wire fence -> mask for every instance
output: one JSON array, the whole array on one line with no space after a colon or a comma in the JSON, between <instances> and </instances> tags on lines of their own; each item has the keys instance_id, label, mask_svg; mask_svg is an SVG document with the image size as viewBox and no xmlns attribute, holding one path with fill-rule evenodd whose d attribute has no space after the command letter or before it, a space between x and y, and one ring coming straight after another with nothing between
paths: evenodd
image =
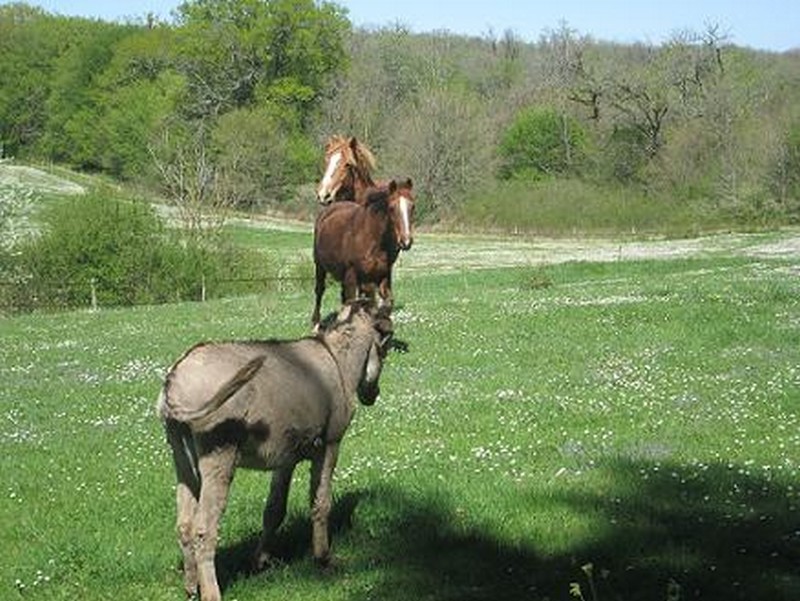
<instances>
[{"instance_id":1,"label":"wire fence","mask_svg":"<svg viewBox=\"0 0 800 601\"><path fill-rule=\"evenodd\" d=\"M96 279L76 281L55 281L33 280L22 282L0 281L0 313L8 314L38 311L53 311L84 308L94 310L104 307L110 307L189 302L204 302L210 299L262 293L311 290L313 286L313 275L288 275L207 279L203 276L195 285L172 290L149 290L145 284L132 287L129 294L125 294L124 287L117 282L111 295L108 287Z\"/></svg>"}]
</instances>

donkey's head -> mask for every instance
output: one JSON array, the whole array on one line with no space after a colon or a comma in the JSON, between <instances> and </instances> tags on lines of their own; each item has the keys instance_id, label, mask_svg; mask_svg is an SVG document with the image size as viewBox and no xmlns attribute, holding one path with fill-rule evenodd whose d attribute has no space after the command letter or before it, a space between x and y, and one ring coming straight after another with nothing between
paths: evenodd
<instances>
[{"instance_id":1,"label":"donkey's head","mask_svg":"<svg viewBox=\"0 0 800 601\"><path fill-rule=\"evenodd\" d=\"M324 334L339 357L339 363L344 375L356 382L356 394L363 405L373 405L379 394L379 380L384 359L388 351L393 332L391 320L376 310L373 303L362 301L354 301L343 306L332 324L328 326Z\"/></svg>"}]
</instances>

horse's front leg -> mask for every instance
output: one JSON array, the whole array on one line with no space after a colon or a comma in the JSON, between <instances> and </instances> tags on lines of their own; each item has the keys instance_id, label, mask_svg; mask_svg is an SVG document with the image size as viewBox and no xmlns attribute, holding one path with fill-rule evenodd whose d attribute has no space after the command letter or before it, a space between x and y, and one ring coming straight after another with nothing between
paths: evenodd
<instances>
[{"instance_id":1,"label":"horse's front leg","mask_svg":"<svg viewBox=\"0 0 800 601\"><path fill-rule=\"evenodd\" d=\"M326 285L326 270L317 263L315 266L315 304L312 316L312 324L315 330L318 329L320 318L321 304Z\"/></svg>"},{"instance_id":2,"label":"horse's front leg","mask_svg":"<svg viewBox=\"0 0 800 601\"><path fill-rule=\"evenodd\" d=\"M391 313L393 306L393 298L391 284L391 272L380 282L379 289L379 295L380 299L378 305L378 309L380 313L387 315Z\"/></svg>"},{"instance_id":3,"label":"horse's front leg","mask_svg":"<svg viewBox=\"0 0 800 601\"><path fill-rule=\"evenodd\" d=\"M376 285L373 283L367 283L365 284L361 284L359 288L359 292L360 298L366 299L372 303L375 303L376 293Z\"/></svg>"},{"instance_id":4,"label":"horse's front leg","mask_svg":"<svg viewBox=\"0 0 800 601\"><path fill-rule=\"evenodd\" d=\"M341 299L342 304L346 304L348 302L356 299L358 291L358 278L356 270L353 268L348 268L345 272L342 280Z\"/></svg>"},{"instance_id":5,"label":"horse's front leg","mask_svg":"<svg viewBox=\"0 0 800 601\"><path fill-rule=\"evenodd\" d=\"M332 479L338 456L339 443L328 443L322 453L312 459L312 466L310 488L312 527L312 542L314 559L323 566L328 564L330 560L329 517L332 507Z\"/></svg>"}]
</instances>

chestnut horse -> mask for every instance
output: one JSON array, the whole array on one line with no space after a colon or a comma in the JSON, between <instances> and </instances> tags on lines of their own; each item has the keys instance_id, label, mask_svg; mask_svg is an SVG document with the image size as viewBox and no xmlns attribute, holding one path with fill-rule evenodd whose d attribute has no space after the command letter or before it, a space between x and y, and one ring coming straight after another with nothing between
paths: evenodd
<instances>
[{"instance_id":1,"label":"chestnut horse","mask_svg":"<svg viewBox=\"0 0 800 601\"><path fill-rule=\"evenodd\" d=\"M377 188L370 191L363 206L351 201L334 202L323 209L316 219L314 232L315 290L316 295L312 321L315 327L319 324L321 303L326 284L326 274L330 274L342 284L341 297L343 303L355 299L358 293L375 294L376 287L380 297L379 308L389 314L392 306L391 272L400 250L408 250L413 244L413 217L414 209L413 182L409 179L401 182L392 180L386 188Z\"/></svg>"},{"instance_id":2,"label":"chestnut horse","mask_svg":"<svg viewBox=\"0 0 800 601\"><path fill-rule=\"evenodd\" d=\"M317 199L322 204L327 204L333 201L347 200L356 202L364 206L371 189L378 185L373 180L371 174L376 164L374 156L368 147L354 137L346 137L334 134L328 141L325 148L325 169L323 177L317 188ZM388 185L384 183L379 187L384 188Z\"/></svg>"}]
</instances>

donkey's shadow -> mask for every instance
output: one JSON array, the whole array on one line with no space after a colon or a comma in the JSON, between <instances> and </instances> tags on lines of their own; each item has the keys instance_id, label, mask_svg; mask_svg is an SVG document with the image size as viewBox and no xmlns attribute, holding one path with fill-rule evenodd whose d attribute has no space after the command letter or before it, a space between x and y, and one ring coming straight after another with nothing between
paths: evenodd
<instances>
[{"instance_id":1,"label":"donkey's shadow","mask_svg":"<svg viewBox=\"0 0 800 601\"><path fill-rule=\"evenodd\" d=\"M312 525L309 517L295 516L289 515L277 534L276 539L270 550L274 566L296 563L311 556ZM216 570L222 592L235 582L258 574L253 568L252 560L258 544L260 533L255 534L232 544L220 546L216 555ZM351 529L355 511L364 494L360 492L350 492L335 500L329 519L329 526L332 538Z\"/></svg>"}]
</instances>

